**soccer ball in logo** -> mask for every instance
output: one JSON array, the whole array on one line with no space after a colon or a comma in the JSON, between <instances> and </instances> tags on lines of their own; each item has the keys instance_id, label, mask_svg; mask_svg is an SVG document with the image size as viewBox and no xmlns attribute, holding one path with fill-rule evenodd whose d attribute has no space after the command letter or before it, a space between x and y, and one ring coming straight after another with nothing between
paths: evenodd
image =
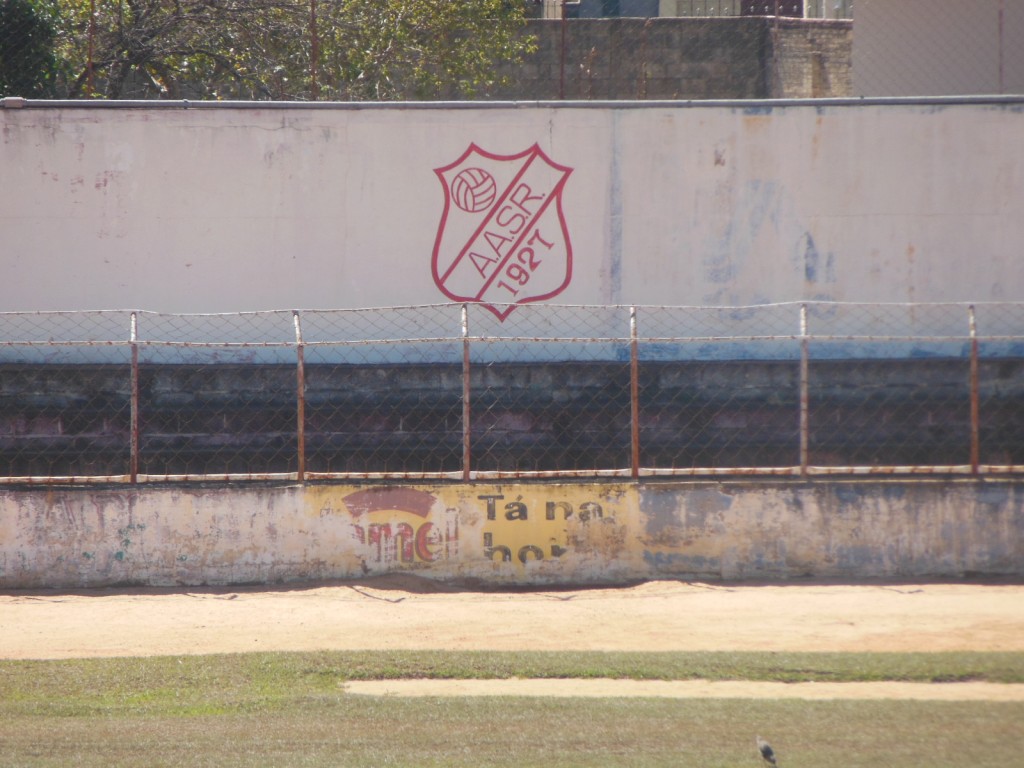
<instances>
[{"instance_id":1,"label":"soccer ball in logo","mask_svg":"<svg viewBox=\"0 0 1024 768\"><path fill-rule=\"evenodd\" d=\"M470 213L475 213L485 210L494 201L496 193L496 183L491 174L479 168L466 168L456 175L451 184L451 194L453 202L461 209Z\"/></svg>"}]
</instances>

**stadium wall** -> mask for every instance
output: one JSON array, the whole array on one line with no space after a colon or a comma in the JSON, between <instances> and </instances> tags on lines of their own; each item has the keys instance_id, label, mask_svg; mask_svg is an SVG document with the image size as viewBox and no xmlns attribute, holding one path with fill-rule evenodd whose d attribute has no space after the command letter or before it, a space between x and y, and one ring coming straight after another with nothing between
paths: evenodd
<instances>
[{"instance_id":1,"label":"stadium wall","mask_svg":"<svg viewBox=\"0 0 1024 768\"><path fill-rule=\"evenodd\" d=\"M2 489L0 493L0 588L71 588L122 585L194 586L351 579L403 570L450 583L498 585L606 584L656 578L709 580L1021 578L1024 574L1024 490L1018 483L928 480L781 483L754 479L746 482L539 483L351 486L310 484L289 486Z\"/></svg>"},{"instance_id":2,"label":"stadium wall","mask_svg":"<svg viewBox=\"0 0 1024 768\"><path fill-rule=\"evenodd\" d=\"M1024 296L1018 246L1024 239L1024 153L1019 152L1024 96L916 101L595 102L329 105L43 102L4 98L0 116L2 310L138 309L185 313L275 309L397 306L445 302L738 306L802 300L874 302L999 301Z\"/></svg>"}]
</instances>

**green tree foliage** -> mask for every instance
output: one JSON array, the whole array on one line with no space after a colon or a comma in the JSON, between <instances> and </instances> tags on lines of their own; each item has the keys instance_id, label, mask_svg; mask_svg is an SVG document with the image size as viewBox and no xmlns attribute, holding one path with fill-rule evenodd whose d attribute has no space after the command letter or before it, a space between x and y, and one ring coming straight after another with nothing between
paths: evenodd
<instances>
[{"instance_id":1,"label":"green tree foliage","mask_svg":"<svg viewBox=\"0 0 1024 768\"><path fill-rule=\"evenodd\" d=\"M508 0L38 0L47 4L56 21L56 51L63 65L62 92L71 97L143 98L148 97L211 99L435 99L485 95L495 80L495 64L504 61L517 61L533 47L533 41L523 33L524 9L522 1Z\"/></svg>"},{"instance_id":2,"label":"green tree foliage","mask_svg":"<svg viewBox=\"0 0 1024 768\"><path fill-rule=\"evenodd\" d=\"M56 70L56 60L54 54L55 32L51 22L28 0L0 0L0 96L13 95L25 97L46 97L54 94Z\"/></svg>"},{"instance_id":3,"label":"green tree foliage","mask_svg":"<svg viewBox=\"0 0 1024 768\"><path fill-rule=\"evenodd\" d=\"M322 45L324 67L323 86L339 98L364 99L423 99L484 95L494 82L494 63L500 60L519 61L524 53L533 50L533 42L522 35L523 5L502 0L344 0L327 4Z\"/></svg>"}]
</instances>

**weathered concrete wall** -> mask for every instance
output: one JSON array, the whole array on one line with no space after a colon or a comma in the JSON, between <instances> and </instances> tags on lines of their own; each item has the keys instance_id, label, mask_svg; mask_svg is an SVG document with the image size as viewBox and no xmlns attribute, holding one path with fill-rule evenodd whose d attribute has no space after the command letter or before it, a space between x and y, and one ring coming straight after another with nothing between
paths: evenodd
<instances>
[{"instance_id":1,"label":"weathered concrete wall","mask_svg":"<svg viewBox=\"0 0 1024 768\"><path fill-rule=\"evenodd\" d=\"M502 74L510 79L508 85L494 90L495 99L657 99L760 98L770 96L770 69L765 62L769 31L764 19L731 19L608 18L575 20L564 25L558 21L533 21L528 26L528 32L537 38L538 50L519 65L506 67Z\"/></svg>"},{"instance_id":2,"label":"weathered concrete wall","mask_svg":"<svg viewBox=\"0 0 1024 768\"><path fill-rule=\"evenodd\" d=\"M852 24L848 21L785 19L778 22L764 17L723 18L586 18L562 23L556 20L530 21L526 31L537 39L538 49L520 64L505 66L500 72L509 82L491 91L490 98L519 100L570 99L717 99L839 97L851 95Z\"/></svg>"},{"instance_id":3,"label":"weathered concrete wall","mask_svg":"<svg viewBox=\"0 0 1024 768\"><path fill-rule=\"evenodd\" d=\"M663 577L695 579L878 579L1024 576L1024 486L1013 482L895 482L555 484L372 486L188 487L7 489L0 491L0 588L78 587L125 584L188 586L354 578L408 569L432 579L496 584L612 583Z\"/></svg>"},{"instance_id":4,"label":"weathered concrete wall","mask_svg":"<svg viewBox=\"0 0 1024 768\"><path fill-rule=\"evenodd\" d=\"M820 102L695 105L391 106L132 108L88 104L0 109L0 223L0 306L5 310L135 308L177 312L224 312L258 309L387 306L433 303L457 294L484 301L555 301L568 304L740 305L806 300L885 302L1007 300L1024 295L1018 247L1024 240L1024 154L1020 150L1024 99L984 103L866 104ZM457 210L448 193L461 157L464 171L487 168L495 187L481 187L481 211ZM527 229L505 195L528 162L535 176L519 184L534 227ZM544 257L528 261L516 243L535 234ZM477 251L467 249L478 230L494 236Z\"/></svg>"},{"instance_id":5,"label":"weathered concrete wall","mask_svg":"<svg viewBox=\"0 0 1024 768\"><path fill-rule=\"evenodd\" d=\"M813 21L785 19L779 22L776 45L777 49L776 59L777 75L773 83L772 98L825 98L850 96L853 92L851 59L852 23L843 21Z\"/></svg>"}]
</instances>

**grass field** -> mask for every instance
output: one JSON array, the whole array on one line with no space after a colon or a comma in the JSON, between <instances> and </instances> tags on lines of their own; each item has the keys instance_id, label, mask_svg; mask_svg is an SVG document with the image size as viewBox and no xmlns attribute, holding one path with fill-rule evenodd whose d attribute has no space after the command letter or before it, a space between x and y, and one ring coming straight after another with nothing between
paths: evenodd
<instances>
[{"instance_id":1,"label":"grass field","mask_svg":"<svg viewBox=\"0 0 1024 768\"><path fill-rule=\"evenodd\" d=\"M957 681L1024 682L1024 653L847 654L799 653L506 653L432 652L331 652L0 662L0 766L627 766L756 766L761 763L753 743L758 732L772 741L785 768L820 766L913 768L949 764L979 768L1024 766L1024 704L884 701L802 701L526 698L404 698L353 696L342 691L342 682L356 679L556 677L797 681Z\"/></svg>"}]
</instances>

